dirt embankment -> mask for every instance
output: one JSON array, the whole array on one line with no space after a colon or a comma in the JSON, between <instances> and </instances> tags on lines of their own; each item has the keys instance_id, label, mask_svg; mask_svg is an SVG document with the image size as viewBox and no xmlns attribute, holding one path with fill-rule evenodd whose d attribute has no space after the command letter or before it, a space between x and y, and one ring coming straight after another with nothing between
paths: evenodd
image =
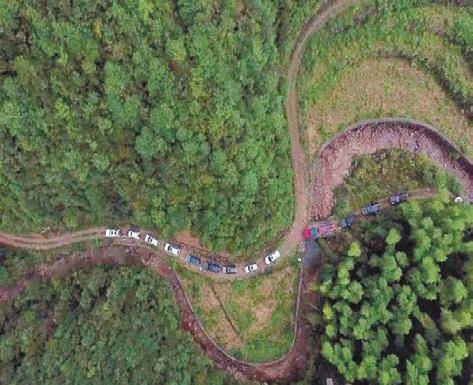
<instances>
[{"instance_id":1,"label":"dirt embankment","mask_svg":"<svg viewBox=\"0 0 473 385\"><path fill-rule=\"evenodd\" d=\"M463 185L468 196L473 200L473 165L465 156L461 155L455 146L429 125L416 121L404 119L379 119L359 123L349 128L344 132L336 136L324 146L316 160L313 171L315 178L312 199L311 216L316 220L325 218L331 214L335 189L343 183L344 177L348 176L354 157L394 148L403 149L415 153L423 153L441 166L444 170L453 175Z\"/></svg>"}]
</instances>

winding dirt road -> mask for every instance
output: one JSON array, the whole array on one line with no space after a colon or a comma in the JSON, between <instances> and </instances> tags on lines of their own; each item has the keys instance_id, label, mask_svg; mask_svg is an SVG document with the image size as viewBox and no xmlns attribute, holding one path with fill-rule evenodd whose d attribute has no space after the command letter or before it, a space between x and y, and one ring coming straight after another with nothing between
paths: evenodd
<instances>
[{"instance_id":1,"label":"winding dirt road","mask_svg":"<svg viewBox=\"0 0 473 385\"><path fill-rule=\"evenodd\" d=\"M300 140L297 99L295 84L301 60L308 38L329 20L357 1L346 0L336 2L330 1L321 7L303 28L294 48L288 73L288 90L286 110L292 142L291 149L295 180L296 205L293 224L280 249L283 255L289 253L302 242L302 230L309 220L309 212L314 219L326 218L330 213L333 205L333 192L350 170L352 160L355 156L390 148L401 148L414 152L424 153L458 178L470 198L473 198L473 164L463 156L451 156L458 151L455 146L431 127L419 122L396 119L390 119L362 122L339 134L323 147L311 173L315 179L313 188L309 189L309 169ZM63 258L52 264L42 265L12 286L0 288L0 302L10 301L26 288L31 280L38 279L43 280L68 274L73 270L99 264L135 263L146 266L171 282L177 302L183 313L183 327L191 332L195 339L218 367L235 375L265 381L289 382L301 375L305 368L308 345L308 326L304 316L316 300L315 294L308 289L308 283L317 278L317 265L305 264L301 274L297 301L294 343L288 353L276 361L255 364L236 359L218 347L205 331L195 314L178 276L156 253L137 245L108 245L81 254ZM88 230L47 238L38 235L18 236L0 233L0 244L28 249L45 250L93 239L103 239L105 228L94 228ZM309 211L309 198L313 204Z\"/></svg>"}]
</instances>

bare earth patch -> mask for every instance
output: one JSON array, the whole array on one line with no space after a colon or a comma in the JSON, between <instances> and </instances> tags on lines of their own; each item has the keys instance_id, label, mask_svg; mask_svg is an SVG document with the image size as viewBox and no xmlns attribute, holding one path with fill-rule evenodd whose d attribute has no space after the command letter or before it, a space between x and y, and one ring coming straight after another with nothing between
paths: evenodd
<instances>
[{"instance_id":1,"label":"bare earth patch","mask_svg":"<svg viewBox=\"0 0 473 385\"><path fill-rule=\"evenodd\" d=\"M209 335L224 349L251 361L269 360L277 358L289 349L293 336L295 303L297 295L297 287L298 269L293 266L288 266L267 276L261 276L243 280L213 283L208 279L189 272L182 272L181 278L191 301Z\"/></svg>"},{"instance_id":2,"label":"bare earth patch","mask_svg":"<svg viewBox=\"0 0 473 385\"><path fill-rule=\"evenodd\" d=\"M309 153L313 156L323 143L335 133L341 131L353 123L364 119L391 116L412 118L424 121L439 129L448 137L458 143L467 147L467 153L471 153L471 149L473 142L473 129L463 114L445 93L435 79L421 70L413 67L406 60L393 59L367 59L361 62L359 66L347 69L343 74L339 82L332 88L308 111L305 126L308 127L307 138Z\"/></svg>"},{"instance_id":3,"label":"bare earth patch","mask_svg":"<svg viewBox=\"0 0 473 385\"><path fill-rule=\"evenodd\" d=\"M268 349L269 346L279 346L280 350L288 349L292 338L292 333L287 332L293 328L296 296L296 283L298 272L294 267L288 266L281 270L274 272L268 276L261 276L253 279L237 282L220 283L215 285L215 290L240 333L244 341L244 347L240 350L245 359L255 359L266 354L272 355ZM256 347L255 341L262 341L262 348Z\"/></svg>"}]
</instances>

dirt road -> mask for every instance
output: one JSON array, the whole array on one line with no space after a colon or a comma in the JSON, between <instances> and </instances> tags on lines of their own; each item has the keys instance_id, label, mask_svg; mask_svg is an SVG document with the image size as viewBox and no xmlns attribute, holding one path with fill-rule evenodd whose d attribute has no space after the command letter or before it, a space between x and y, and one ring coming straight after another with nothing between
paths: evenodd
<instances>
[{"instance_id":1,"label":"dirt road","mask_svg":"<svg viewBox=\"0 0 473 385\"><path fill-rule=\"evenodd\" d=\"M302 242L302 230L309 220L309 213L315 218L322 218L329 215L333 204L333 191L350 169L352 158L357 155L390 148L402 148L415 152L424 152L432 159L438 162L448 171L453 173L463 184L471 198L473 190L473 164L464 157L450 157L455 150L455 146L430 127L418 122L388 119L360 123L337 136L324 146L314 166L315 185L309 189L309 169L300 140L297 99L295 84L301 60L308 38L329 20L357 1L354 0L330 1L323 5L302 29L293 52L288 73L288 90L286 110L292 142L291 151L295 178L294 182L296 199L294 222L280 249L282 255L287 254ZM164 261L151 251L133 244L126 244L92 249L82 254L60 260L51 265L41 265L32 274L9 287L0 288L0 302L11 300L25 289L32 279L46 279L67 274L76 269L98 264L137 263L147 266L161 276L170 280L183 315L183 327L191 332L195 339L218 367L238 376L267 381L288 382L301 375L305 367L308 345L308 327L305 316L317 298L308 288L308 283L317 278L317 265L305 263L301 276L298 293L294 344L287 354L273 362L254 364L235 359L218 347L208 335L195 315L178 276ZM38 250L47 250L77 242L104 238L104 228L95 228L48 238L37 235L19 236L0 233L0 245ZM189 250L202 248L189 236L184 236L183 241L189 243ZM309 199L313 200L309 211ZM132 240L121 240L126 243ZM260 265L265 265L259 260Z\"/></svg>"},{"instance_id":2,"label":"dirt road","mask_svg":"<svg viewBox=\"0 0 473 385\"><path fill-rule=\"evenodd\" d=\"M311 217L318 221L330 215L334 202L334 190L343 183L343 178L348 175L354 157L366 154L371 154L381 150L396 148L406 150L413 153L422 153L438 164L447 172L455 176L458 181L463 185L468 198L473 199L473 165L456 147L431 126L414 120L402 119L379 119L357 123L335 137L326 144L319 153L313 169L315 180L312 197Z\"/></svg>"},{"instance_id":3,"label":"dirt road","mask_svg":"<svg viewBox=\"0 0 473 385\"><path fill-rule=\"evenodd\" d=\"M182 314L182 327L191 333L196 341L210 358L214 361L216 366L238 377L244 377L264 381L287 381L301 376L305 367L308 332L303 316L297 317L296 342L289 353L281 359L271 362L260 364L255 364L236 359L231 356L219 347L206 332L193 310L192 306L186 294L182 283L177 273L151 251L140 247L120 245L111 245L98 248L79 254L65 256L52 263L39 265L35 270L28 274L28 278L23 278L11 286L0 287L0 303L12 300L26 289L30 283L36 280L44 281L57 277L64 277L78 269L89 268L98 265L138 264L147 267L160 276L169 280L172 286L178 306ZM301 277L298 304L297 302L298 314L305 314L315 301L315 294L308 289L307 283L316 279L317 269L306 269Z\"/></svg>"}]
</instances>

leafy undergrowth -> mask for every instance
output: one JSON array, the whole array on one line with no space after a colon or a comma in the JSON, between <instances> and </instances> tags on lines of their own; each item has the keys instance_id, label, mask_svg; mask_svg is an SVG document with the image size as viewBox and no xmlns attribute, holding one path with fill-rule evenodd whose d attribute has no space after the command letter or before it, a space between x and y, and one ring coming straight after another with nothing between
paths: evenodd
<instances>
[{"instance_id":1,"label":"leafy undergrowth","mask_svg":"<svg viewBox=\"0 0 473 385\"><path fill-rule=\"evenodd\" d=\"M428 6L418 6L419 2L406 0L398 2L380 2L376 5L367 0L368 5L359 5L329 24L310 40L303 62L303 67L298 82L301 117L306 134L307 148L310 155L314 156L320 146L335 134L362 119L392 116L418 119L432 124L460 146L470 157L473 153L473 131L471 123L465 115L471 115L473 99L473 79L471 72L473 42L471 38L472 12L467 8L432 5Z\"/></svg>"},{"instance_id":2,"label":"leafy undergrowth","mask_svg":"<svg viewBox=\"0 0 473 385\"><path fill-rule=\"evenodd\" d=\"M79 271L66 279L55 279L51 282L33 284L22 294L14 300L0 305L0 384L20 384L168 384L173 385L196 384L236 384L236 382L213 368L212 364L192 341L192 337L181 329L179 316L169 284L140 268L121 267L117 268L97 267L90 271Z\"/></svg>"},{"instance_id":3,"label":"leafy undergrowth","mask_svg":"<svg viewBox=\"0 0 473 385\"><path fill-rule=\"evenodd\" d=\"M445 190L438 199L425 202L408 201L392 212L393 216L355 225L348 246L344 247L340 241L334 242L334 251L329 253L321 275L319 289L322 296L321 314L323 321L320 331L322 335L321 350L323 356L338 369L339 373L349 382L383 385L403 384L408 385L443 385L468 384L471 377L469 358L473 352L473 316L473 206L464 204L458 205L450 203Z\"/></svg>"},{"instance_id":4,"label":"leafy undergrowth","mask_svg":"<svg viewBox=\"0 0 473 385\"><path fill-rule=\"evenodd\" d=\"M293 337L295 302L297 296L298 270L296 266L288 264L267 275L261 275L246 279L226 282L213 282L197 274L182 270L181 275L195 311L201 320L204 327L217 344L236 357L255 362L262 362L278 358L288 351L292 343Z\"/></svg>"},{"instance_id":5,"label":"leafy undergrowth","mask_svg":"<svg viewBox=\"0 0 473 385\"><path fill-rule=\"evenodd\" d=\"M454 194L461 194L462 188L454 178L443 171L423 154L415 155L402 150L390 150L377 153L371 156L367 155L356 158L352 164L352 169L349 176L345 178L344 183L335 191L336 201L334 216L341 217L351 212L358 210L369 202L384 198L394 193L427 187L437 189L445 187Z\"/></svg>"}]
</instances>

